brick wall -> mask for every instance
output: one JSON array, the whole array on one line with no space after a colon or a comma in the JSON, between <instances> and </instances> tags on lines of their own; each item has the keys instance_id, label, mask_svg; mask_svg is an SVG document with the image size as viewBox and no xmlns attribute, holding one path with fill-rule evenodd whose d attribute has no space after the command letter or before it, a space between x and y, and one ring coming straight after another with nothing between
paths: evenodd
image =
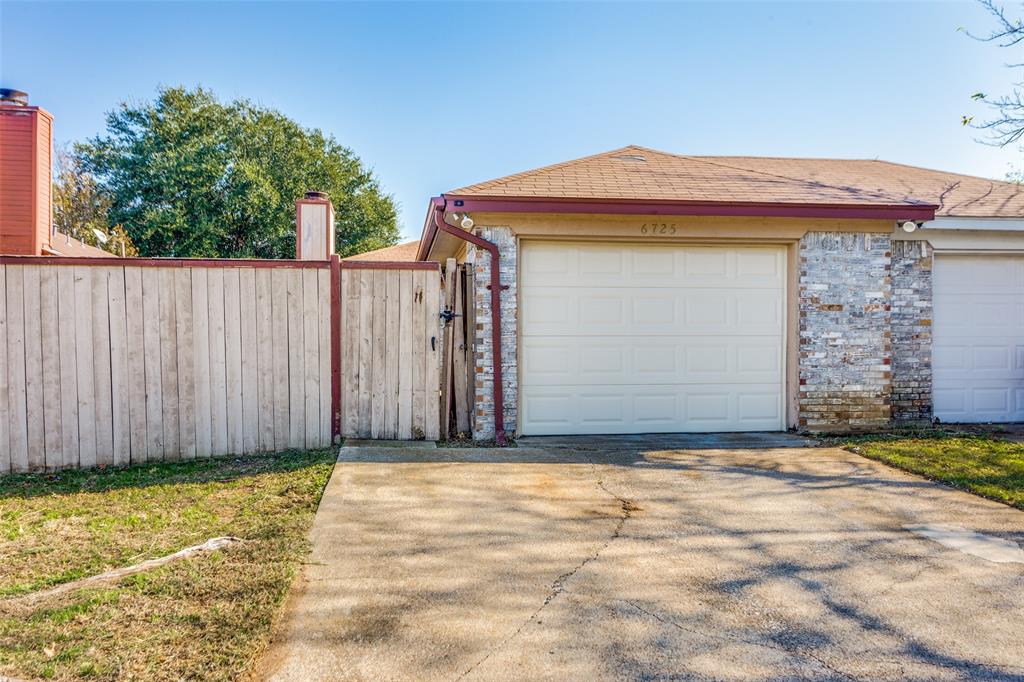
<instances>
[{"instance_id":1,"label":"brick wall","mask_svg":"<svg viewBox=\"0 0 1024 682\"><path fill-rule=\"evenodd\" d=\"M818 232L806 234L800 242L799 311L799 427L811 431L849 430L885 426L890 419L891 368L892 348L890 327L892 294L890 237L886 235Z\"/></svg>"},{"instance_id":2,"label":"brick wall","mask_svg":"<svg viewBox=\"0 0 1024 682\"><path fill-rule=\"evenodd\" d=\"M893 419L898 422L930 422L932 418L932 275L933 254L931 246L925 241L893 241L892 246L892 308L891 315L892 345L892 394L891 398Z\"/></svg>"},{"instance_id":3,"label":"brick wall","mask_svg":"<svg viewBox=\"0 0 1024 682\"><path fill-rule=\"evenodd\" d=\"M472 423L473 439L488 440L495 437L495 407L493 399L493 354L491 330L490 281L490 253L469 245L468 260L474 261L475 301L474 361L475 365L475 403ZM516 431L518 387L517 354L518 319L517 314L517 240L508 227L480 227L475 230L478 235L497 245L500 253L501 283L509 287L501 292L501 324L504 419L506 433L512 434Z\"/></svg>"}]
</instances>

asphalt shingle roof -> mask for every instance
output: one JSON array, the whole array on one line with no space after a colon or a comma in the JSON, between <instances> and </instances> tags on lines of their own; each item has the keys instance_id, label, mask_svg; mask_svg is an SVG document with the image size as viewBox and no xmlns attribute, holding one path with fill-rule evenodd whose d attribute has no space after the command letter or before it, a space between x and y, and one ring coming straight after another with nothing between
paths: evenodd
<instances>
[{"instance_id":1,"label":"asphalt shingle roof","mask_svg":"<svg viewBox=\"0 0 1024 682\"><path fill-rule=\"evenodd\" d=\"M856 205L937 205L936 216L993 217L1024 217L1024 187L1012 183L909 166L880 160L861 160L677 155L637 146L627 147L483 182L447 192L446 195L485 198L525 198L703 202Z\"/></svg>"}]
</instances>

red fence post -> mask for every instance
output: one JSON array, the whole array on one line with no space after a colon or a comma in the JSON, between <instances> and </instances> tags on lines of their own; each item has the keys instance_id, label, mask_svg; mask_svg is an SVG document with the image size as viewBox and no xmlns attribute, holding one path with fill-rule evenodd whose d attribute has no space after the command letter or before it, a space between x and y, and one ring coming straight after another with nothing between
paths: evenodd
<instances>
[{"instance_id":1,"label":"red fence post","mask_svg":"<svg viewBox=\"0 0 1024 682\"><path fill-rule=\"evenodd\" d=\"M342 345L341 304L341 266L340 255L332 254L330 258L331 304L331 393L332 411L331 415L332 431L332 441L335 445L340 442L341 434L341 349Z\"/></svg>"}]
</instances>

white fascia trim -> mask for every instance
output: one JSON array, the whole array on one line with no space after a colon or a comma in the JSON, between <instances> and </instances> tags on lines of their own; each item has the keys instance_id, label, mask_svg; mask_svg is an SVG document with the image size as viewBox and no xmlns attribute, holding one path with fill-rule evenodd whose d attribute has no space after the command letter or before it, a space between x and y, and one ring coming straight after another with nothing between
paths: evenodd
<instances>
[{"instance_id":1,"label":"white fascia trim","mask_svg":"<svg viewBox=\"0 0 1024 682\"><path fill-rule=\"evenodd\" d=\"M930 221L924 222L923 230L934 229L967 230L994 231L1024 231L1024 218L966 217L940 216Z\"/></svg>"}]
</instances>

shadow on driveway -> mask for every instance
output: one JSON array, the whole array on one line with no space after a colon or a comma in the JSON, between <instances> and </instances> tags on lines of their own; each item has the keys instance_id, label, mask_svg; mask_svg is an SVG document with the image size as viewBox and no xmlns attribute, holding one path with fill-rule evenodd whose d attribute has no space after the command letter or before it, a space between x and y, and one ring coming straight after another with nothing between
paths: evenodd
<instances>
[{"instance_id":1,"label":"shadow on driveway","mask_svg":"<svg viewBox=\"0 0 1024 682\"><path fill-rule=\"evenodd\" d=\"M762 449L701 449L661 437L602 441L525 443L515 450L344 448L319 510L312 535L313 555L266 662L265 676L281 680L342 679L880 679L1024 679L1024 565L991 563L905 531L907 524L950 523L1017 542L1024 542L1024 512L945 488L840 450L785 447Z\"/></svg>"}]
</instances>

